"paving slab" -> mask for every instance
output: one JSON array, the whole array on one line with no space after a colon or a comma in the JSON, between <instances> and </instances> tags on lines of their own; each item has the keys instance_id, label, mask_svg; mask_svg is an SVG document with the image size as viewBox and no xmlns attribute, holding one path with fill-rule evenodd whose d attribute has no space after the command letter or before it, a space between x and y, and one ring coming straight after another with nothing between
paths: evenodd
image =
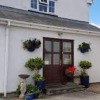
<instances>
[{"instance_id":1,"label":"paving slab","mask_svg":"<svg viewBox=\"0 0 100 100\"><path fill-rule=\"evenodd\" d=\"M90 88L86 89L83 91L68 93L58 95L46 96L45 97L41 99L36 99L39 100L100 100L100 83L96 84L92 84L91 83ZM6 98L0 99L1 100L23 100L25 99L21 99L14 97L10 97L12 98Z\"/></svg>"}]
</instances>

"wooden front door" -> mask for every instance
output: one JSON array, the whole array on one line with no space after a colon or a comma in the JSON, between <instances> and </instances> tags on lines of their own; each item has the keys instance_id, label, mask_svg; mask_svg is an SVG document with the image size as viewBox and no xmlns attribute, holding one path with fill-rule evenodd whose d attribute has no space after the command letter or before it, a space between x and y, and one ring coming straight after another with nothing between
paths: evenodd
<instances>
[{"instance_id":1,"label":"wooden front door","mask_svg":"<svg viewBox=\"0 0 100 100\"><path fill-rule=\"evenodd\" d=\"M45 66L43 70L43 74L45 78L46 82L47 85L58 84L64 84L67 80L66 76L65 75L65 69L69 66L73 65L73 40L64 40L60 39L48 38L44 38L43 41L44 41L43 44L44 44L43 49L43 58L45 62Z\"/></svg>"}]
</instances>

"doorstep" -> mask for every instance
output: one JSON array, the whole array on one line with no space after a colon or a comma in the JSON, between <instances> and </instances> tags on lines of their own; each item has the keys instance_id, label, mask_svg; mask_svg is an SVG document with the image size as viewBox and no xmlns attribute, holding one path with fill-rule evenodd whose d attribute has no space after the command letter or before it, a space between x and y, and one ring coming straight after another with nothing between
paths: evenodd
<instances>
[{"instance_id":1,"label":"doorstep","mask_svg":"<svg viewBox=\"0 0 100 100\"><path fill-rule=\"evenodd\" d=\"M73 92L81 91L85 89L83 85L79 85L75 83L71 82L66 83L68 84L62 85L58 85L46 86L46 94L49 95L60 94L64 93Z\"/></svg>"}]
</instances>

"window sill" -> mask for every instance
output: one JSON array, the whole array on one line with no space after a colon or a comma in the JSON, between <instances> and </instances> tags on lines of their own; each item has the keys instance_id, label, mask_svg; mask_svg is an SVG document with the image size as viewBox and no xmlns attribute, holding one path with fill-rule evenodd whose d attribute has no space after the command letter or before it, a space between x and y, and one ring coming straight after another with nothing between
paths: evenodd
<instances>
[{"instance_id":1,"label":"window sill","mask_svg":"<svg viewBox=\"0 0 100 100\"><path fill-rule=\"evenodd\" d=\"M40 11L33 9L29 9L28 11L39 13L47 15L50 15L58 17L55 13L45 12Z\"/></svg>"}]
</instances>

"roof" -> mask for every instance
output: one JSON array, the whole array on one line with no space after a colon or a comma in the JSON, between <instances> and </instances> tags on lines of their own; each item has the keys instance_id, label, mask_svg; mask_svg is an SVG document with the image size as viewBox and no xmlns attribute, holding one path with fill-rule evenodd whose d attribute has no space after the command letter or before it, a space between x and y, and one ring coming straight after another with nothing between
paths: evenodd
<instances>
[{"instance_id":1,"label":"roof","mask_svg":"<svg viewBox=\"0 0 100 100\"><path fill-rule=\"evenodd\" d=\"M92 31L100 32L100 29L94 26L89 24L88 22L73 20L65 18L63 18L56 16L46 14L40 13L35 12L31 11L24 10L13 8L0 5L0 18L10 19L15 20L27 22L35 23L39 24L48 25L60 27L64 27L68 28L79 29L85 30Z\"/></svg>"}]
</instances>

